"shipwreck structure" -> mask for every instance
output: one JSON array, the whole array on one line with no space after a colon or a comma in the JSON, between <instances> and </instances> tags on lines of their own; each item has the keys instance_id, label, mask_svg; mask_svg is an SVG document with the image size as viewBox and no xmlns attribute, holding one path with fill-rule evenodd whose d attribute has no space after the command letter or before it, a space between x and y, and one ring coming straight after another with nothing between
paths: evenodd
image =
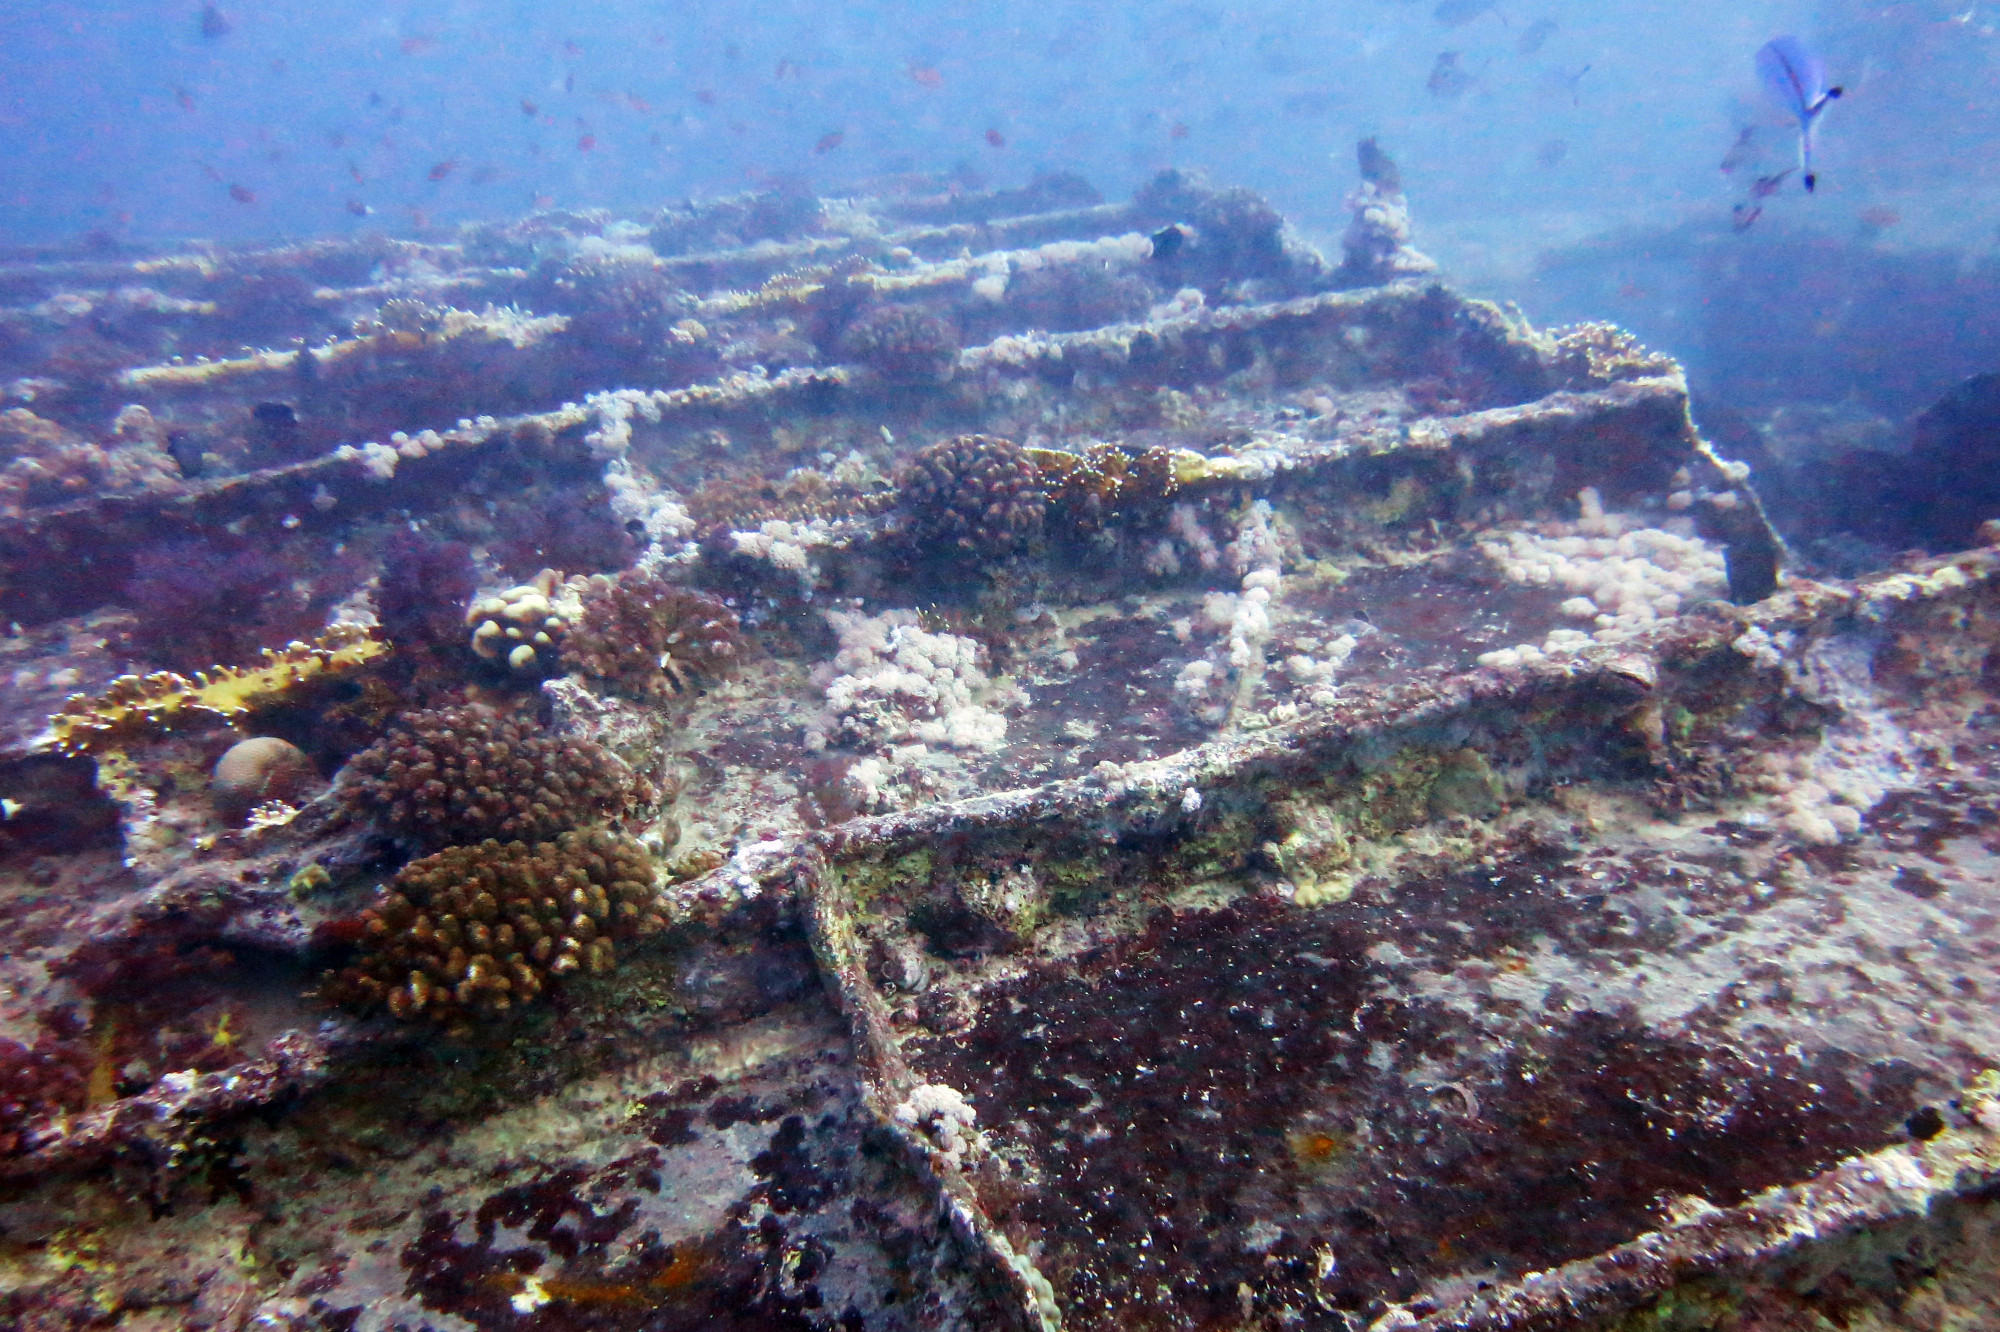
<instances>
[{"instance_id":1,"label":"shipwreck structure","mask_svg":"<svg viewBox=\"0 0 2000 1332\"><path fill-rule=\"evenodd\" d=\"M1321 257L1256 196L1169 174L1115 205L1063 177L1011 192L839 200L767 194L632 217L552 212L435 241L369 239L0 263L0 623L0 1033L0 1308L19 1326L387 1328L1499 1328L1876 1326L1897 1309L1992 1317L2000 1146L1996 553L1944 551L1843 583L1790 574L1748 476L1696 434L1679 368L1606 325L1550 330L1443 285L1416 251L1391 182L1365 185L1339 263Z\"/></svg>"}]
</instances>

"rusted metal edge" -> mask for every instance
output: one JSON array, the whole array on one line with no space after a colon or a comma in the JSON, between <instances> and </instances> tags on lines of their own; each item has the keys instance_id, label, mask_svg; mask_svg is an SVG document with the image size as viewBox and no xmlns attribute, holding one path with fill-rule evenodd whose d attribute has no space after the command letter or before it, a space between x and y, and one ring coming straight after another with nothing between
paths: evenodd
<instances>
[{"instance_id":1,"label":"rusted metal edge","mask_svg":"<svg viewBox=\"0 0 2000 1332\"><path fill-rule=\"evenodd\" d=\"M1867 1228L1929 1217L1942 1203L2000 1186L2000 1078L1988 1071L1957 1097L1955 1121L1933 1139L1899 1144L1841 1162L1802 1183L1772 1188L1729 1209L1710 1209L1594 1256L1524 1277L1422 1317L1407 1308L1394 1309L1371 1323L1371 1332L1556 1332L1622 1314L1693 1279L1749 1276L1811 1246L1834 1244Z\"/></svg>"},{"instance_id":2,"label":"rusted metal edge","mask_svg":"<svg viewBox=\"0 0 2000 1332\"><path fill-rule=\"evenodd\" d=\"M860 1072L861 1098L879 1129L895 1142L907 1166L934 1189L940 1212L960 1241L981 1263L989 1280L1006 1294L1014 1324L1025 1332L1059 1332L1062 1323L1052 1287L1028 1255L1017 1250L985 1213L965 1173L894 1113L919 1086L892 1032L887 1005L869 979L854 926L853 904L843 879L818 850L807 844L787 868L795 900L805 914L813 950L825 986L848 1021Z\"/></svg>"},{"instance_id":3,"label":"rusted metal edge","mask_svg":"<svg viewBox=\"0 0 2000 1332\"><path fill-rule=\"evenodd\" d=\"M26 1151L0 1160L0 1180L23 1180L89 1168L112 1156L137 1150L147 1154L151 1167L170 1172L181 1167L191 1139L207 1124L269 1105L320 1086L328 1079L343 1023L331 1023L316 1032L290 1031L272 1040L264 1057L214 1073L175 1072L164 1075L148 1092L123 1099L95 1111L60 1118L26 1133Z\"/></svg>"}]
</instances>

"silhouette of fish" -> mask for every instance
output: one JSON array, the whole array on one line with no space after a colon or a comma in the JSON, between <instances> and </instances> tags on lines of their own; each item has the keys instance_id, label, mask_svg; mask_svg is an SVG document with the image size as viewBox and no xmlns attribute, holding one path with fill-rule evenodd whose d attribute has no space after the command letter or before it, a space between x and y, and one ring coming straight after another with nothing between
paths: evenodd
<instances>
[{"instance_id":1,"label":"silhouette of fish","mask_svg":"<svg viewBox=\"0 0 2000 1332\"><path fill-rule=\"evenodd\" d=\"M1732 211L1734 229L1739 232L1747 230L1763 213L1763 200L1775 193L1780 187L1783 181L1797 169L1796 167L1759 177L1752 183L1750 199L1735 205Z\"/></svg>"},{"instance_id":2,"label":"silhouette of fish","mask_svg":"<svg viewBox=\"0 0 2000 1332\"><path fill-rule=\"evenodd\" d=\"M1730 174L1747 163L1756 155L1755 126L1743 126L1738 137L1720 164L1720 170L1725 174Z\"/></svg>"},{"instance_id":3,"label":"silhouette of fish","mask_svg":"<svg viewBox=\"0 0 2000 1332\"><path fill-rule=\"evenodd\" d=\"M1476 76L1459 64L1460 52L1448 51L1438 55L1425 85L1432 96L1441 100L1453 100L1463 95L1474 84Z\"/></svg>"},{"instance_id":4,"label":"silhouette of fish","mask_svg":"<svg viewBox=\"0 0 2000 1332\"><path fill-rule=\"evenodd\" d=\"M1362 179L1384 194L1401 194L1400 172L1392 158L1380 148L1375 138L1371 136L1360 141L1357 147L1358 166Z\"/></svg>"},{"instance_id":5,"label":"silhouette of fish","mask_svg":"<svg viewBox=\"0 0 2000 1332\"><path fill-rule=\"evenodd\" d=\"M228 34L234 28L231 20L212 2L203 6L199 22L199 29L202 37L211 40L218 39Z\"/></svg>"},{"instance_id":6,"label":"silhouette of fish","mask_svg":"<svg viewBox=\"0 0 2000 1332\"><path fill-rule=\"evenodd\" d=\"M1755 55L1756 68L1766 91L1798 120L1800 168L1805 189L1811 193L1817 184L1812 155L1817 119L1830 102L1842 96L1842 87L1827 87L1822 62L1796 36L1784 35L1767 42Z\"/></svg>"},{"instance_id":7,"label":"silhouette of fish","mask_svg":"<svg viewBox=\"0 0 2000 1332\"><path fill-rule=\"evenodd\" d=\"M1518 54L1531 55L1538 51L1557 30L1559 26L1555 20L1546 17L1535 21L1525 29L1517 40L1516 46Z\"/></svg>"}]
</instances>

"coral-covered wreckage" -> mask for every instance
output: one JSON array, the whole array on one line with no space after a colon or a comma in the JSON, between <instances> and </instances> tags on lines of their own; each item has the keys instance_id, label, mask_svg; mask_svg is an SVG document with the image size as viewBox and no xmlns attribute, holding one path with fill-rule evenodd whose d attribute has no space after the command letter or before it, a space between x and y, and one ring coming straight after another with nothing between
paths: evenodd
<instances>
[{"instance_id":1,"label":"coral-covered wreckage","mask_svg":"<svg viewBox=\"0 0 2000 1332\"><path fill-rule=\"evenodd\" d=\"M0 655L0 1321L22 1328L1450 1328L1976 1326L2000 1320L2000 899L2000 550L1937 548L1844 580L1787 559L1748 475L1696 434L1680 368L1603 324L1545 331L1439 281L1379 160L1331 262L1253 195L1169 172L1122 204L1058 176L1024 190L823 200L780 192L633 216L554 212L432 239L14 257L0 264Z\"/></svg>"}]
</instances>

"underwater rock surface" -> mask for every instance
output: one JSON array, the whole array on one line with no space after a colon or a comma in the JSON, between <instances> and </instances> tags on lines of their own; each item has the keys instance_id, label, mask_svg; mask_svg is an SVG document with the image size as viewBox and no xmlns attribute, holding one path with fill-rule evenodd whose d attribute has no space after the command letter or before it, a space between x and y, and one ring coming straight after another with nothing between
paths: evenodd
<instances>
[{"instance_id":1,"label":"underwater rock surface","mask_svg":"<svg viewBox=\"0 0 2000 1332\"><path fill-rule=\"evenodd\" d=\"M0 267L0 467L0 1215L0 1313L21 1328L1437 1328L1887 1326L1910 1310L1991 1318L1999 1147L1999 550L1933 553L1837 582L1790 573L1749 474L1696 433L1679 367L1605 324L1544 331L1436 280L1390 172L1362 187L1338 263L1305 246L1261 198L1169 172L1123 204L1078 188L882 199L741 198L635 218L553 212L431 243L372 240ZM270 786L236 777L252 736L293 778Z\"/></svg>"}]
</instances>

